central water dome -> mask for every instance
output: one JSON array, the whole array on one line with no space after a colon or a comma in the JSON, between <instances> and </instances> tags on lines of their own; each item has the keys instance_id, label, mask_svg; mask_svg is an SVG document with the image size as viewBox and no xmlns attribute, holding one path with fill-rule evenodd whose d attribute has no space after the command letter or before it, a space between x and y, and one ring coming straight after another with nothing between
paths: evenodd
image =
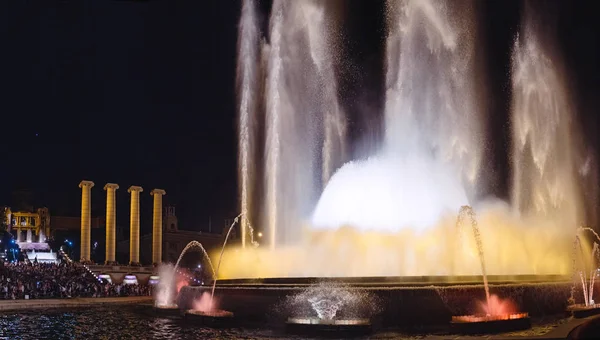
<instances>
[{"instance_id":1,"label":"central water dome","mask_svg":"<svg viewBox=\"0 0 600 340\"><path fill-rule=\"evenodd\" d=\"M484 143L477 103L478 96L474 88L477 73L474 52L473 12L468 2L452 3L457 8L448 8L449 3L438 1L389 1L388 5L387 72L386 80L385 135L383 148L378 154L364 161L351 162L345 165L333 176L320 199L312 219L314 227L336 228L343 225L349 225L360 229L396 231L406 227L420 229L435 225L444 214L455 214L457 207L470 203L468 199L475 196L479 177L481 152Z\"/></svg>"},{"instance_id":2,"label":"central water dome","mask_svg":"<svg viewBox=\"0 0 600 340\"><path fill-rule=\"evenodd\" d=\"M420 157L416 154L402 156L390 154L383 154L364 161L351 162L343 166L331 179L321 197L312 219L312 225L317 228L336 228L346 225L365 230L382 230L394 232L403 227L422 229L436 225L444 214L455 214L456 204L468 205L466 193L449 165L429 157Z\"/></svg>"}]
</instances>

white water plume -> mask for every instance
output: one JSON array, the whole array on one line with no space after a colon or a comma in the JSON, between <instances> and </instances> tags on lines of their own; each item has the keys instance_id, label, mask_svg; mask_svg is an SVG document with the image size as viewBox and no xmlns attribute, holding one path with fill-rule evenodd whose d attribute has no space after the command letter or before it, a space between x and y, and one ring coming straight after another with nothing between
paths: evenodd
<instances>
[{"instance_id":1,"label":"white water plume","mask_svg":"<svg viewBox=\"0 0 600 340\"><path fill-rule=\"evenodd\" d=\"M527 7L522 31L515 40L512 59L512 98L513 182L512 203L522 214L537 215L550 219L559 220L573 227L585 222L585 204L581 188L585 186L584 177L594 176L589 170L593 163L591 157L583 155L581 132L578 126L569 94L566 87L566 80L559 55L555 52L551 37L542 36L546 33L535 22L529 7Z\"/></svg>"},{"instance_id":2,"label":"white water plume","mask_svg":"<svg viewBox=\"0 0 600 340\"><path fill-rule=\"evenodd\" d=\"M397 230L406 227L420 229L434 226L445 215L454 214L461 205L469 204L469 197L474 195L478 179L483 140L474 87L475 70L473 32L473 15L469 2L449 3L438 1L389 1L388 6L387 73L386 81L385 138L383 149L379 154L365 161L347 163L335 174L318 202L312 221L316 227L335 228L345 224L364 230Z\"/></svg>"},{"instance_id":3,"label":"white water plume","mask_svg":"<svg viewBox=\"0 0 600 340\"><path fill-rule=\"evenodd\" d=\"M299 293L288 296L284 303L280 308L284 309L294 317L310 317L315 316L321 320L330 321L340 317L340 313L343 317L358 318L370 318L378 309L379 300L374 296L368 292L359 288L355 288L342 283L328 282L321 282L310 286L305 290Z\"/></svg>"},{"instance_id":4,"label":"white water plume","mask_svg":"<svg viewBox=\"0 0 600 340\"><path fill-rule=\"evenodd\" d=\"M346 133L344 116L337 99L337 88L333 65L331 29L325 16L325 3L315 1L292 1L274 0L270 21L266 92L266 116L265 219L268 229L269 242L272 246L294 242L298 239L301 221L308 217L321 190L321 182L325 182L341 161L344 153Z\"/></svg>"},{"instance_id":5,"label":"white water plume","mask_svg":"<svg viewBox=\"0 0 600 340\"><path fill-rule=\"evenodd\" d=\"M259 33L254 0L244 0L240 22L238 48L237 75L237 82L239 98L238 116L239 150L238 158L240 198L241 211L247 212L251 210L251 198L253 190L253 184L256 180L254 176L255 172L254 164L255 154L257 146L255 126L257 115L257 98L259 94L258 84L258 64L260 56L259 45ZM243 246L245 247L247 223L244 219L241 224L240 231Z\"/></svg>"},{"instance_id":6,"label":"white water plume","mask_svg":"<svg viewBox=\"0 0 600 340\"><path fill-rule=\"evenodd\" d=\"M170 306L175 304L176 296L176 274L173 265L169 264L161 264L158 268L159 282L156 289L154 293L154 300L156 306Z\"/></svg>"}]
</instances>

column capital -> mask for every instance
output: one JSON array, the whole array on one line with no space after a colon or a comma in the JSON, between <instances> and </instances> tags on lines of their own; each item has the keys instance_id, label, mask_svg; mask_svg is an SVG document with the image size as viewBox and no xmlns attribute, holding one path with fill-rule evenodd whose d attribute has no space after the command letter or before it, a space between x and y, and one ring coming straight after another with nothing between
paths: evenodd
<instances>
[{"instance_id":1,"label":"column capital","mask_svg":"<svg viewBox=\"0 0 600 340\"><path fill-rule=\"evenodd\" d=\"M84 180L79 183L79 188L87 187L91 188L94 187L94 182L92 181Z\"/></svg>"},{"instance_id":2,"label":"column capital","mask_svg":"<svg viewBox=\"0 0 600 340\"><path fill-rule=\"evenodd\" d=\"M108 183L104 186L104 190L112 189L116 190L119 189L119 185L117 184L112 183Z\"/></svg>"},{"instance_id":3,"label":"column capital","mask_svg":"<svg viewBox=\"0 0 600 340\"><path fill-rule=\"evenodd\" d=\"M153 189L150 193L152 196L157 195L165 195L166 193L166 191L162 189Z\"/></svg>"},{"instance_id":4,"label":"column capital","mask_svg":"<svg viewBox=\"0 0 600 340\"><path fill-rule=\"evenodd\" d=\"M143 192L143 188L139 186L132 186L130 187L129 187L127 191L129 192L127 193L135 192L133 191L138 192Z\"/></svg>"}]
</instances>

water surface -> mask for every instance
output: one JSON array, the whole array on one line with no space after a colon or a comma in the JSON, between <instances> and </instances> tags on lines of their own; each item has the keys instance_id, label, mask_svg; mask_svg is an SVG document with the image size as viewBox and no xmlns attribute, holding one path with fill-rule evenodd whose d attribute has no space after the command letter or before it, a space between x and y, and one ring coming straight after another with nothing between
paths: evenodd
<instances>
[{"instance_id":1,"label":"water surface","mask_svg":"<svg viewBox=\"0 0 600 340\"><path fill-rule=\"evenodd\" d=\"M279 339L283 340L300 339L306 339L306 337L298 337L285 334L283 329L240 328L226 329L210 329L192 324L183 319L179 319L154 316L150 306L127 306L120 306L42 310L23 312L9 312L0 314L0 339L180 339ZM556 318L542 320L534 320L534 326L531 330L510 334L520 336L532 336L545 334L564 321ZM363 339L424 339L429 335L417 334L409 335L396 332L379 332Z\"/></svg>"}]
</instances>

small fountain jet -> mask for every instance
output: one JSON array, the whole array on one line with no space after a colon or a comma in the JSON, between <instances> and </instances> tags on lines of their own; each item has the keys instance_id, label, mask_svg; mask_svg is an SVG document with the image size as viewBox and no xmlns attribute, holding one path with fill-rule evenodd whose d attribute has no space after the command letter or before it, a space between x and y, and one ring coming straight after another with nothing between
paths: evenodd
<instances>
[{"instance_id":1,"label":"small fountain jet","mask_svg":"<svg viewBox=\"0 0 600 340\"><path fill-rule=\"evenodd\" d=\"M595 240L592 247L591 256L587 257L583 248L580 234L586 231L590 231L599 242L600 236L592 229L588 227L579 227L576 232L573 248L573 284L569 301L570 306L568 308L576 317L581 316L585 316L600 312L600 304L596 304L593 298L595 279L599 274L600 254L600 246ZM584 304L575 304L575 290L577 285L577 281L581 282L582 291L584 299ZM578 267L578 258L580 264ZM589 279L587 274L589 272Z\"/></svg>"}]
</instances>

